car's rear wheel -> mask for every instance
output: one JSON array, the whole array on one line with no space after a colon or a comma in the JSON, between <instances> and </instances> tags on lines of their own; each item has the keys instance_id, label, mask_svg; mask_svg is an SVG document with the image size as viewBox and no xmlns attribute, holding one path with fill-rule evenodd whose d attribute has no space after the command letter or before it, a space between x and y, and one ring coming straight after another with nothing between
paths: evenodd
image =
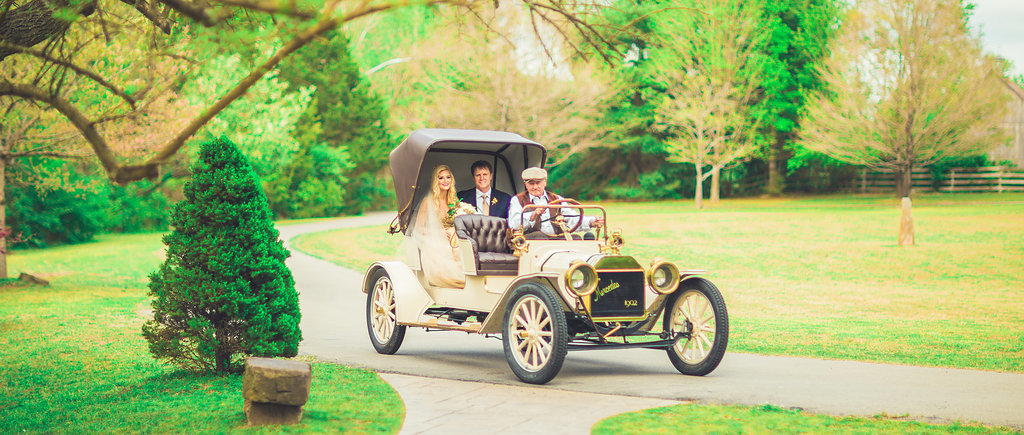
<instances>
[{"instance_id":1,"label":"car's rear wheel","mask_svg":"<svg viewBox=\"0 0 1024 435\"><path fill-rule=\"evenodd\" d=\"M672 364L683 374L701 376L711 373L720 363L728 344L728 316L724 300L717 288L705 279L685 282L674 292L665 312L664 323L664 330L671 333L683 335L667 351Z\"/></svg>"},{"instance_id":2,"label":"car's rear wheel","mask_svg":"<svg viewBox=\"0 0 1024 435\"><path fill-rule=\"evenodd\" d=\"M394 285L386 271L380 269L374 273L372 282L374 283L367 296L367 325L371 343L377 352L383 354L394 354L400 346L404 338L406 327L397 324L397 305L394 293Z\"/></svg>"},{"instance_id":3,"label":"car's rear wheel","mask_svg":"<svg viewBox=\"0 0 1024 435\"><path fill-rule=\"evenodd\" d=\"M546 287L535 283L524 283L513 290L506 308L503 326L503 345L506 358L515 375L524 382L535 384L544 384L554 378L560 370L567 352L568 337L566 320L562 305L553 291Z\"/></svg>"}]
</instances>

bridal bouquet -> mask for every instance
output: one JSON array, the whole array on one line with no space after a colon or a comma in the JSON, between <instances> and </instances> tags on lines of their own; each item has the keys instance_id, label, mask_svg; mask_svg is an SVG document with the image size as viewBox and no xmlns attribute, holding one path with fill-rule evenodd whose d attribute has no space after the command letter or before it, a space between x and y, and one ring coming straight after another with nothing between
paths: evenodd
<instances>
[{"instance_id":1,"label":"bridal bouquet","mask_svg":"<svg viewBox=\"0 0 1024 435\"><path fill-rule=\"evenodd\" d=\"M478 214L478 212L474 206L463 202L449 203L447 214L444 218L442 224L447 227L449 227L453 225L455 217L468 214Z\"/></svg>"}]
</instances>

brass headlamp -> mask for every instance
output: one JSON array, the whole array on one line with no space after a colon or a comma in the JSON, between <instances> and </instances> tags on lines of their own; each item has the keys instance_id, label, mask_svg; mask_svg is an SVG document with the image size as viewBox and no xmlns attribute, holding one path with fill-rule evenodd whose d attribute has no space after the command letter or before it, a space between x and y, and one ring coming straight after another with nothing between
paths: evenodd
<instances>
[{"instance_id":1,"label":"brass headlamp","mask_svg":"<svg viewBox=\"0 0 1024 435\"><path fill-rule=\"evenodd\" d=\"M564 275L565 281L570 290L580 297L584 297L591 294L597 289L598 279L596 270L591 264L579 260L575 260L566 271Z\"/></svg>"},{"instance_id":2,"label":"brass headlamp","mask_svg":"<svg viewBox=\"0 0 1024 435\"><path fill-rule=\"evenodd\" d=\"M651 262L650 272L648 275L648 281L652 289L661 294L669 294L673 292L677 289L679 283L680 275L678 268L673 264L663 260L657 259Z\"/></svg>"}]
</instances>

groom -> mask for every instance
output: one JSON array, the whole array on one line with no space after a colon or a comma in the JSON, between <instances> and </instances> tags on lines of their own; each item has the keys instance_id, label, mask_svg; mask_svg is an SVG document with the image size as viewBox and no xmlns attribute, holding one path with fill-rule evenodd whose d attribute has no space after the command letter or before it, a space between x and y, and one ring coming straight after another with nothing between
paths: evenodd
<instances>
[{"instance_id":1,"label":"groom","mask_svg":"<svg viewBox=\"0 0 1024 435\"><path fill-rule=\"evenodd\" d=\"M460 201L473 205L483 214L507 219L511 196L507 193L492 188L491 184L493 172L491 164L483 160L478 160L471 165L471 170L474 178L475 188L461 191L457 194Z\"/></svg>"}]
</instances>

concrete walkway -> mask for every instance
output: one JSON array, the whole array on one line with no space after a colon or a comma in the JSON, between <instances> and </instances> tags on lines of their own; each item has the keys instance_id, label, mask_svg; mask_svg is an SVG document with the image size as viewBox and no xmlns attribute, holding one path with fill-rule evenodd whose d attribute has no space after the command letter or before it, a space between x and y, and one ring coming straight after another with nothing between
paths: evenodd
<instances>
[{"instance_id":1,"label":"concrete walkway","mask_svg":"<svg viewBox=\"0 0 1024 435\"><path fill-rule=\"evenodd\" d=\"M590 427L604 417L629 411L690 401L748 405L770 404L832 415L905 415L928 422L974 421L1024 430L1024 374L1003 373L727 353L718 369L707 377L680 376L663 352L640 349L610 351L570 352L560 374L546 386L528 386L518 381L508 368L499 340L472 334L410 330L396 355L378 355L369 344L365 322L365 296L360 290L362 271L348 270L294 251L288 262L299 290L304 339L299 351L325 360L375 370L396 389L408 407L402 433L437 433L469 430L486 433L552 433L589 433ZM282 238L336 228L376 225L383 229L395 214L381 213L358 217L320 221L281 227Z\"/></svg>"}]
</instances>

